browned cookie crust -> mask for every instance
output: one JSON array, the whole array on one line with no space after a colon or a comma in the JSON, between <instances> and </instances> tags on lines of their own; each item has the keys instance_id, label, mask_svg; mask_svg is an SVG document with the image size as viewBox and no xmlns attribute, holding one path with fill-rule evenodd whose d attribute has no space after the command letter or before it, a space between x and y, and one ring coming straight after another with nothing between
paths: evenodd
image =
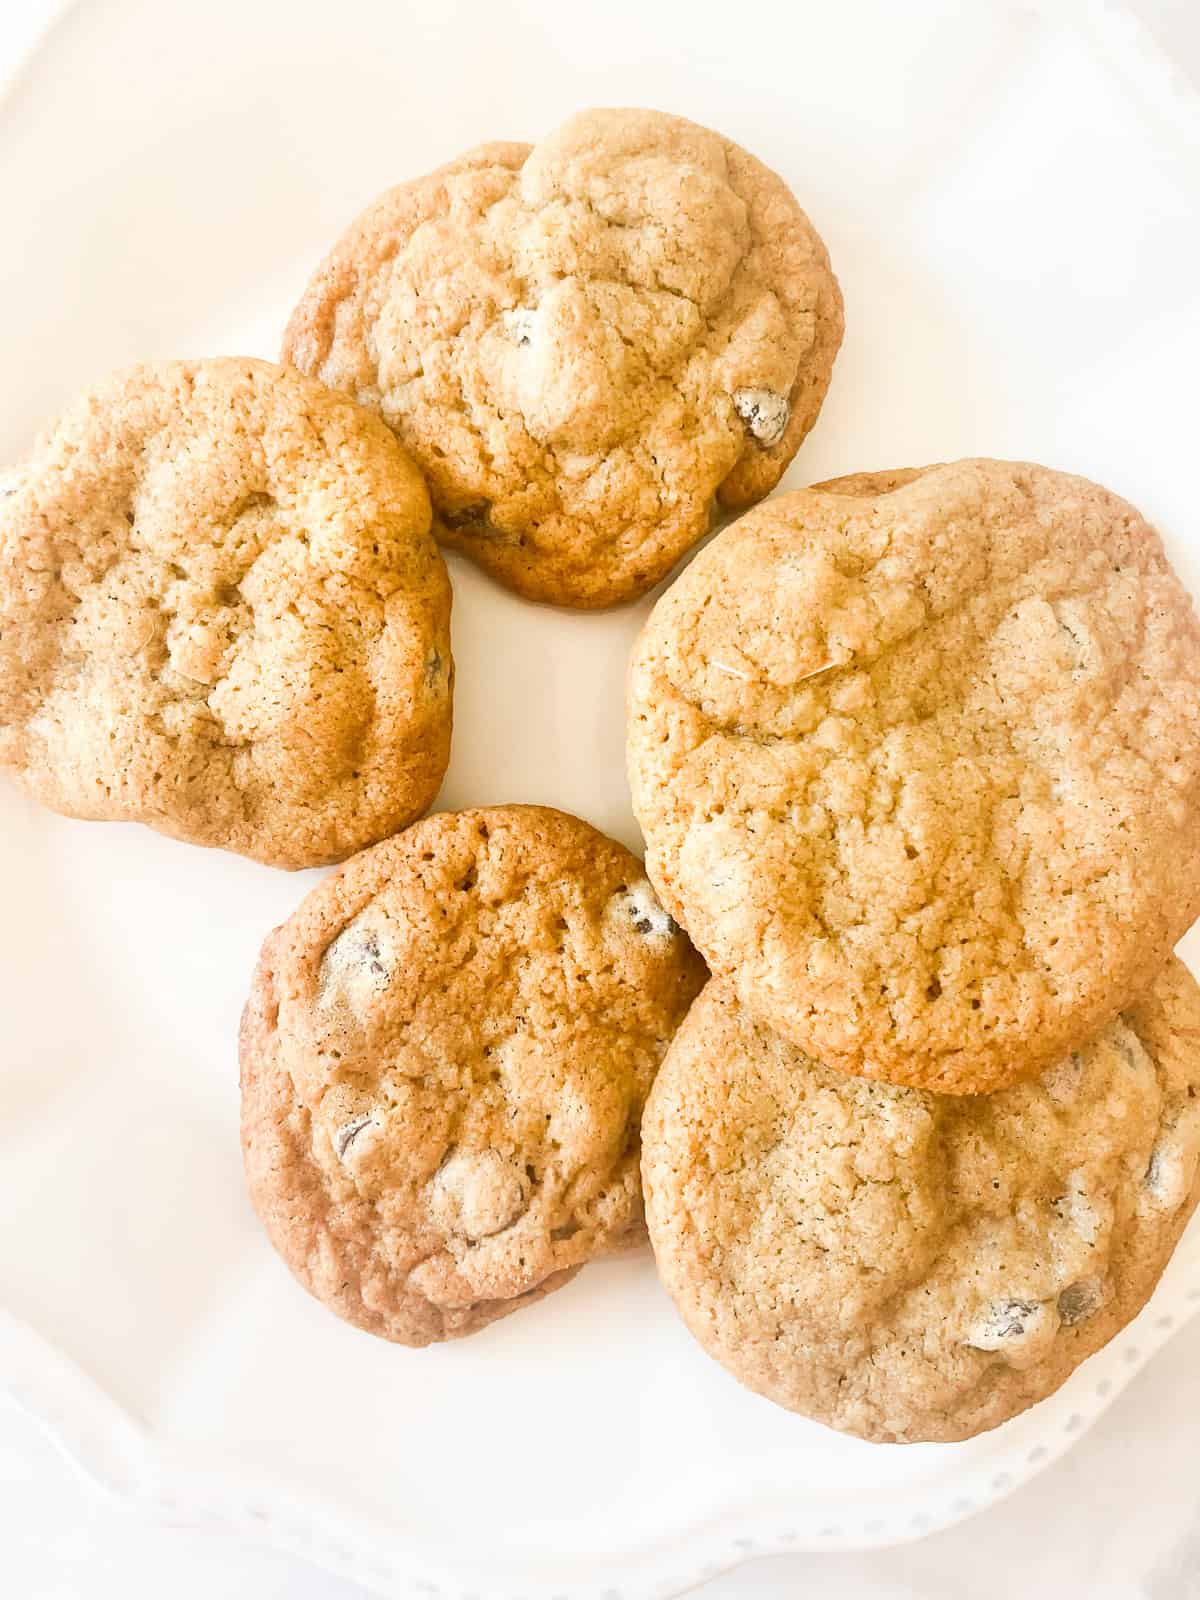
<instances>
[{"instance_id":1,"label":"browned cookie crust","mask_svg":"<svg viewBox=\"0 0 1200 1600\"><path fill-rule=\"evenodd\" d=\"M1036 1078L991 1096L951 1097L855 1079L819 1067L739 1006L727 980L710 983L679 1030L653 1089L643 1125L643 1164L648 1222L660 1272L688 1326L707 1351L746 1385L780 1404L844 1431L880 1441L959 1440L997 1425L1049 1394L1135 1315L1148 1299L1200 1195L1200 990L1183 965L1172 959L1146 995L1087 1044Z\"/></svg>"},{"instance_id":2,"label":"browned cookie crust","mask_svg":"<svg viewBox=\"0 0 1200 1600\"><path fill-rule=\"evenodd\" d=\"M1158 535L1130 505L1089 481L1029 465L980 459L779 496L741 518L703 551L658 604L635 650L630 682L628 766L652 881L716 971L733 975L740 1001L829 1067L952 1093L991 1090L1039 1068L1096 1031L1143 987L1200 910L1200 633L1190 599L1168 565Z\"/></svg>"},{"instance_id":3,"label":"browned cookie crust","mask_svg":"<svg viewBox=\"0 0 1200 1600\"><path fill-rule=\"evenodd\" d=\"M638 1130L644 1100L670 1037L705 977L702 963L654 898L636 857L583 822L554 810L513 806L435 815L347 863L317 887L264 947L242 1026L243 1143L250 1194L277 1249L308 1289L342 1316L384 1337L415 1346L467 1333L564 1282L583 1262L642 1236Z\"/></svg>"},{"instance_id":4,"label":"browned cookie crust","mask_svg":"<svg viewBox=\"0 0 1200 1600\"><path fill-rule=\"evenodd\" d=\"M735 144L684 119L641 110L594 110L578 115L537 145L488 144L379 198L336 245L297 306L284 338L283 358L379 411L428 476L441 537L523 596L565 605L595 607L630 599L653 585L709 526L711 501L746 506L773 488L817 417L842 336L842 300L822 242L782 181Z\"/></svg>"},{"instance_id":5,"label":"browned cookie crust","mask_svg":"<svg viewBox=\"0 0 1200 1600\"><path fill-rule=\"evenodd\" d=\"M448 760L451 718L450 590L444 565L429 532L429 501L417 471L379 420L302 374L250 359L144 365L119 374L83 396L40 440L26 463L7 477L0 501L0 758L42 803L76 818L140 820L180 839L229 848L276 866L298 867L336 860L413 819L432 802Z\"/></svg>"}]
</instances>

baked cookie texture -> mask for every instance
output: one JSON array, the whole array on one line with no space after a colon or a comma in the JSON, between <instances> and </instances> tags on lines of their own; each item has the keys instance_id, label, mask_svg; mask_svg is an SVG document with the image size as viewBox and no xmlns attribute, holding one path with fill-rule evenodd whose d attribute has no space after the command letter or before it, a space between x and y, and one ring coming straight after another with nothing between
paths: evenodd
<instances>
[{"instance_id":1,"label":"baked cookie texture","mask_svg":"<svg viewBox=\"0 0 1200 1600\"><path fill-rule=\"evenodd\" d=\"M691 1009L658 1075L642 1126L647 1219L660 1273L691 1332L739 1380L773 1401L841 1430L876 1441L960 1440L995 1426L1051 1393L1136 1314L1149 1297L1200 1195L1200 988L1173 958L1145 994L1089 1042L1040 1075L991 1096L953 1097L847 1077L819 1066L739 1006L729 980L713 981Z\"/></svg>"},{"instance_id":2,"label":"baked cookie texture","mask_svg":"<svg viewBox=\"0 0 1200 1600\"><path fill-rule=\"evenodd\" d=\"M0 764L12 768L37 800L72 817L140 821L192 843L222 846L277 866L302 867L337 860L415 818L433 801L449 756L452 695L449 580L430 531L430 506L420 475L378 419L299 373L252 359L142 365L118 374L81 397L39 441L27 462L6 477L0 501Z\"/></svg>"},{"instance_id":3,"label":"baked cookie texture","mask_svg":"<svg viewBox=\"0 0 1200 1600\"><path fill-rule=\"evenodd\" d=\"M1103 1026L1146 985L1200 910L1200 632L1190 598L1169 567L1157 534L1129 504L1087 480L1023 463L971 460L917 471L863 476L775 498L745 515L702 551L657 605L634 651L629 689L628 768L652 882L717 973L732 975L740 1001L829 1068L954 1093L992 1090L1047 1065Z\"/></svg>"},{"instance_id":4,"label":"baked cookie texture","mask_svg":"<svg viewBox=\"0 0 1200 1600\"><path fill-rule=\"evenodd\" d=\"M530 805L437 814L357 857L319 885L264 947L242 1023L243 1148L250 1195L277 1249L308 1290L347 1320L392 1340L415 1346L468 1333L563 1284L587 1260L644 1238L639 1172L639 1127L645 1098L671 1036L705 978L704 966L655 898L635 856L574 817Z\"/></svg>"},{"instance_id":5,"label":"baked cookie texture","mask_svg":"<svg viewBox=\"0 0 1200 1600\"><path fill-rule=\"evenodd\" d=\"M285 331L282 358L379 412L418 461L431 488L438 536L526 598L596 608L629 599L649 589L709 527L712 502L744 507L772 489L817 418L842 334L842 299L823 244L783 181L735 143L681 118L641 109L582 112L536 145L498 143L481 146L431 174L386 192L350 227L313 278Z\"/></svg>"}]
</instances>

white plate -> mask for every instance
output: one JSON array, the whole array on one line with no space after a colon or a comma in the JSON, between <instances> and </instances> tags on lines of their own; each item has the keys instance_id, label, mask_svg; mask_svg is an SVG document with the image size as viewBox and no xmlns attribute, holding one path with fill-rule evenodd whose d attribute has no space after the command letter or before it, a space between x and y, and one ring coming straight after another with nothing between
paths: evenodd
<instances>
[{"instance_id":1,"label":"white plate","mask_svg":"<svg viewBox=\"0 0 1200 1600\"><path fill-rule=\"evenodd\" d=\"M486 137L532 137L582 103L652 103L699 117L741 140L789 177L827 239L845 288L849 331L828 406L790 481L977 452L1026 456L1088 472L1133 497L1161 525L1182 571L1200 576L1200 531L1194 525L1194 373L1200 367L1195 112L1113 11L1084 26L1020 11L940 5L702 7L613 0L594 11L529 0L514 6L214 1L196 9L130 0L72 11L17 79L0 111L5 249L0 254L0 328L6 376L0 457L14 456L79 385L136 357L273 352L288 306L335 232L380 188ZM236 1132L235 1023L257 944L311 881L177 845L132 827L71 824L40 812L0 784L0 949L5 1021L0 1136L0 1353L7 1384L101 1483L149 1508L260 1533L390 1593L650 1600L760 1551L880 1545L915 1537L991 1502L1066 1448L1200 1301L1200 1233L1190 1232L1148 1312L1050 1401L992 1435L960 1447L871 1448L788 1416L738 1388L683 1333L645 1259L594 1267L553 1298L461 1344L414 1354L354 1333L304 1296L266 1247L243 1195ZM622 770L621 690L626 651L648 606L593 617L523 606L455 559L458 696L454 758L441 805L529 799L563 805L636 846Z\"/></svg>"}]
</instances>

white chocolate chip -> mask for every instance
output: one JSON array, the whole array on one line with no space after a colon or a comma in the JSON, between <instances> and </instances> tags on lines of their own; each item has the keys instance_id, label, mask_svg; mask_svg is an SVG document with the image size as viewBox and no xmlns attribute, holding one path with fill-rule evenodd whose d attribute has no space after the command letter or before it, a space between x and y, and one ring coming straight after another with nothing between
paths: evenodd
<instances>
[{"instance_id":1,"label":"white chocolate chip","mask_svg":"<svg viewBox=\"0 0 1200 1600\"><path fill-rule=\"evenodd\" d=\"M1064 1107L1073 1105L1077 1099L1083 1079L1084 1065L1082 1056L1076 1051L1056 1062L1043 1076L1042 1084L1050 1098L1055 1104Z\"/></svg>"},{"instance_id":2,"label":"white chocolate chip","mask_svg":"<svg viewBox=\"0 0 1200 1600\"><path fill-rule=\"evenodd\" d=\"M456 1233L473 1240L489 1237L512 1225L527 1209L531 1187L529 1176L516 1163L492 1149L473 1152L461 1151L453 1153L443 1164L435 1176L430 1197L430 1208L439 1225L449 1233Z\"/></svg>"},{"instance_id":3,"label":"white chocolate chip","mask_svg":"<svg viewBox=\"0 0 1200 1600\"><path fill-rule=\"evenodd\" d=\"M992 1302L984 1316L970 1330L966 1342L972 1347L985 1352L1002 1354L1013 1366L1023 1366L1039 1359L1045 1354L1060 1324L1059 1315L1051 1302L1014 1298Z\"/></svg>"},{"instance_id":4,"label":"white chocolate chip","mask_svg":"<svg viewBox=\"0 0 1200 1600\"><path fill-rule=\"evenodd\" d=\"M364 1129L375 1124L373 1117L367 1113L355 1117L338 1127L333 1136L333 1147L338 1159L344 1161L347 1151Z\"/></svg>"},{"instance_id":5,"label":"white chocolate chip","mask_svg":"<svg viewBox=\"0 0 1200 1600\"><path fill-rule=\"evenodd\" d=\"M1152 1212L1175 1211L1183 1202L1190 1186L1192 1166L1180 1141L1165 1133L1153 1146L1144 1179L1143 1200L1139 1207L1141 1213Z\"/></svg>"},{"instance_id":6,"label":"white chocolate chip","mask_svg":"<svg viewBox=\"0 0 1200 1600\"><path fill-rule=\"evenodd\" d=\"M1187 1199L1195 1182L1200 1154L1200 1100L1190 1097L1185 1100L1174 1101L1167 1107L1157 1141L1151 1151L1143 1181L1139 1210L1140 1215L1176 1211Z\"/></svg>"},{"instance_id":7,"label":"white chocolate chip","mask_svg":"<svg viewBox=\"0 0 1200 1600\"><path fill-rule=\"evenodd\" d=\"M369 926L360 917L349 924L327 947L321 960L318 979L318 1003L324 1007L345 1001L354 1012L363 1012L390 981L386 935L382 929Z\"/></svg>"},{"instance_id":8,"label":"white chocolate chip","mask_svg":"<svg viewBox=\"0 0 1200 1600\"><path fill-rule=\"evenodd\" d=\"M733 402L735 409L753 438L766 449L774 446L784 437L790 417L790 407L787 397L765 388L746 388L733 391Z\"/></svg>"},{"instance_id":9,"label":"white chocolate chip","mask_svg":"<svg viewBox=\"0 0 1200 1600\"><path fill-rule=\"evenodd\" d=\"M503 312L501 319L506 331L515 344L522 347L531 345L536 324L536 312L529 308L519 307Z\"/></svg>"},{"instance_id":10,"label":"white chocolate chip","mask_svg":"<svg viewBox=\"0 0 1200 1600\"><path fill-rule=\"evenodd\" d=\"M1054 1211L1088 1247L1095 1245L1100 1234L1103 1220L1087 1190L1084 1175L1079 1172L1072 1172L1067 1178L1067 1191L1052 1203Z\"/></svg>"},{"instance_id":11,"label":"white chocolate chip","mask_svg":"<svg viewBox=\"0 0 1200 1600\"><path fill-rule=\"evenodd\" d=\"M1110 1032L1117 1049L1129 1067L1140 1073L1154 1075L1154 1063L1145 1046L1133 1029L1119 1017L1111 1026Z\"/></svg>"}]
</instances>

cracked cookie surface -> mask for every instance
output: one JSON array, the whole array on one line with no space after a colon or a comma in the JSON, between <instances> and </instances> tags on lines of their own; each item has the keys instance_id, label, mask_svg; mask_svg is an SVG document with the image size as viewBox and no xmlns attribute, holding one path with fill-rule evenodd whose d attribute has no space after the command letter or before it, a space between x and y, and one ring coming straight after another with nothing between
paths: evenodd
<instances>
[{"instance_id":1,"label":"cracked cookie surface","mask_svg":"<svg viewBox=\"0 0 1200 1600\"><path fill-rule=\"evenodd\" d=\"M576 818L540 807L512 806L435 815L353 859L320 885L264 947L242 1024L243 1146L250 1194L275 1246L306 1287L340 1315L374 1333L413 1346L468 1333L564 1283L585 1261L643 1237L638 1130L644 1101L667 1044L706 974L685 936L662 912L635 856Z\"/></svg>"},{"instance_id":2,"label":"cracked cookie surface","mask_svg":"<svg viewBox=\"0 0 1200 1600\"><path fill-rule=\"evenodd\" d=\"M746 1385L783 1406L849 1433L880 1441L959 1440L991 1428L1048 1395L1134 1316L1151 1293L1200 1195L1200 988L1174 958L1144 995L1090 1042L1040 1075L987 1097L948 1096L857 1079L820 1067L740 1007L727 979L708 984L676 1036L651 1094L642 1128L647 1221L660 1273L689 1328L708 1353Z\"/></svg>"},{"instance_id":3,"label":"cracked cookie surface","mask_svg":"<svg viewBox=\"0 0 1200 1600\"><path fill-rule=\"evenodd\" d=\"M635 649L630 676L628 754L635 809L647 840L647 873L716 972L733 974L741 1002L831 1068L952 1093L992 1090L1051 1061L1102 1026L1145 985L1200 910L1200 633L1190 599L1167 563L1158 535L1130 505L1093 483L1037 466L984 460L844 480L776 498L748 513L702 551L657 605Z\"/></svg>"},{"instance_id":4,"label":"cracked cookie surface","mask_svg":"<svg viewBox=\"0 0 1200 1600\"><path fill-rule=\"evenodd\" d=\"M523 596L588 608L627 600L649 589L709 527L712 497L733 508L749 504L773 488L817 417L842 334L842 301L821 240L783 182L739 146L684 119L645 110L598 110L581 113L538 144L488 144L379 198L350 228L317 272L286 329L282 358L379 411L420 465L430 485L439 536Z\"/></svg>"},{"instance_id":5,"label":"cracked cookie surface","mask_svg":"<svg viewBox=\"0 0 1200 1600\"><path fill-rule=\"evenodd\" d=\"M223 846L271 864L294 868L338 860L411 820L432 802L449 756L452 690L448 577L430 530L430 504L419 474L379 420L300 374L251 359L152 364L124 371L83 396L39 441L29 459L6 478L0 505L0 764L14 769L35 798L62 813L91 820L138 820L192 843Z\"/></svg>"}]
</instances>

